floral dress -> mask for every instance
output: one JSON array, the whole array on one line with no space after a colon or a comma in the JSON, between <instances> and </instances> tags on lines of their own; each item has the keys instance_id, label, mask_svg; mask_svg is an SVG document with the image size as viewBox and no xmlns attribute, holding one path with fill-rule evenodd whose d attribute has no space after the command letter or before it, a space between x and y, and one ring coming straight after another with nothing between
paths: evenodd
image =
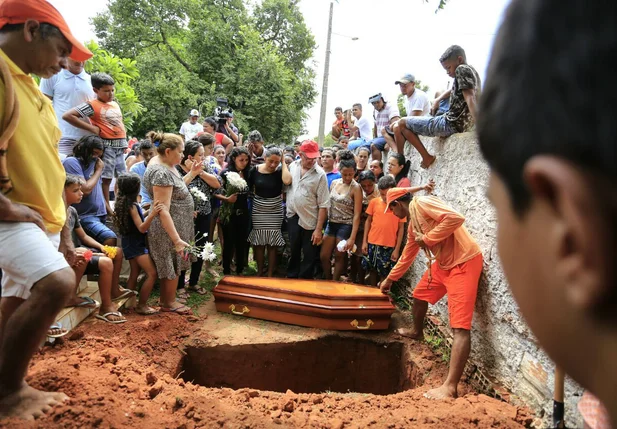
<instances>
[{"instance_id":1,"label":"floral dress","mask_svg":"<svg viewBox=\"0 0 617 429\"><path fill-rule=\"evenodd\" d=\"M144 175L144 184L150 197L154 200L153 186L173 187L170 208L170 214L176 229L181 239L188 243L194 240L194 224L193 219L194 201L186 185L182 179L165 165L155 164L157 165L149 165ZM192 261L183 259L176 251L173 244L167 232L163 227L160 216L156 216L150 226L148 234L150 253L156 267L159 279L175 279L181 272L189 269Z\"/></svg>"}]
</instances>

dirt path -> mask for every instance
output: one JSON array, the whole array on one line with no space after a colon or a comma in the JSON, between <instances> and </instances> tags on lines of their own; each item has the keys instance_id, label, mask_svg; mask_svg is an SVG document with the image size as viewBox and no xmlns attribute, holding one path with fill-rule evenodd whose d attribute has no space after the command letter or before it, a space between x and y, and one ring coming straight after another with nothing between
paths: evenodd
<instances>
[{"instance_id":1,"label":"dirt path","mask_svg":"<svg viewBox=\"0 0 617 429\"><path fill-rule=\"evenodd\" d=\"M422 396L425 391L441 384L448 366L424 344L406 342L387 333L340 334L218 314L210 302L201 308L199 318L165 314L147 317L127 313L128 323L116 326L93 320L87 322L61 344L43 349L35 358L29 372L28 382L40 389L66 392L72 399L68 403L54 409L45 417L35 422L5 421L0 426L15 428L102 427L176 428L215 427L244 428L278 427L355 428L375 427L380 428L430 427L435 428L515 428L530 424L531 416L527 411L473 392L467 385L461 383L461 398L441 402L431 401ZM292 377L317 383L352 383L351 379L336 380L336 365L329 369L328 362L340 363L358 370L354 377L369 380L361 388L373 388L394 377L388 388L405 388L396 384L396 374L386 375L388 362L380 360L384 354L399 353L402 369L411 374L417 387L398 393L384 396L367 393L304 393L263 391L252 388L205 388L186 381L188 367L179 375L186 355L208 347L211 354L200 355L192 362L201 377L207 367L219 375L237 374L222 383L251 385L256 380L279 389ZM315 347L306 347L307 341L319 341L318 353L309 354ZM335 371L327 377L318 377L326 371ZM286 363L296 363L299 368L287 367ZM250 365L262 365L260 369Z\"/></svg>"}]
</instances>

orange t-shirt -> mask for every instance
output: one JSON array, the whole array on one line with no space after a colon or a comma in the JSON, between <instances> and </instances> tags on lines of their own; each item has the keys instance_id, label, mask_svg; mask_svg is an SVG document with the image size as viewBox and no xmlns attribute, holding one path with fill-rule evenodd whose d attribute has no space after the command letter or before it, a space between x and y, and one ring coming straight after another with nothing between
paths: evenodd
<instances>
[{"instance_id":1,"label":"orange t-shirt","mask_svg":"<svg viewBox=\"0 0 617 429\"><path fill-rule=\"evenodd\" d=\"M463 225L465 218L438 198L433 196L422 196L413 198L410 204L410 217L413 217L414 211L412 205L414 205L421 231L424 236L423 240L435 257L441 269L448 270L473 258L482 253L480 247ZM398 262L387 277L395 282L407 272L421 247L415 242L414 219L410 219L406 245Z\"/></svg>"},{"instance_id":2,"label":"orange t-shirt","mask_svg":"<svg viewBox=\"0 0 617 429\"><path fill-rule=\"evenodd\" d=\"M82 117L89 118L92 124L100 129L99 136L103 139L109 140L126 139L126 131L124 126L122 113L119 105L114 101L107 103L94 99L75 107Z\"/></svg>"},{"instance_id":3,"label":"orange t-shirt","mask_svg":"<svg viewBox=\"0 0 617 429\"><path fill-rule=\"evenodd\" d=\"M379 196L370 201L366 211L367 215L372 216L371 228L368 234L368 243L375 245L394 248L396 243L399 225L405 222L405 219L400 219L390 210L385 213L386 204Z\"/></svg>"}]
</instances>

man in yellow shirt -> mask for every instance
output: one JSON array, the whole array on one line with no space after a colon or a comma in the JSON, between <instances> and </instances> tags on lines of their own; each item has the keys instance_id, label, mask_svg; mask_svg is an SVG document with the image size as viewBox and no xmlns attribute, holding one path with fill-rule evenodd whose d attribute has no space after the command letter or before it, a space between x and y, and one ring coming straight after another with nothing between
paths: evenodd
<instances>
[{"instance_id":1,"label":"man in yellow shirt","mask_svg":"<svg viewBox=\"0 0 617 429\"><path fill-rule=\"evenodd\" d=\"M0 157L5 158L7 170L0 179L0 266L3 272L2 281L0 340L0 418L11 416L30 419L40 416L51 406L68 398L62 393L41 392L28 386L24 380L31 357L43 341L58 312L64 307L74 290L75 277L65 258L72 262L75 253L70 247L70 234L65 227L66 213L62 195L65 176L57 150L60 134L51 102L42 94L29 74L33 73L44 78L49 78L67 66L67 57L83 62L92 54L73 37L60 13L45 0L0 0L0 64L2 71L0 86L0 133L4 142L10 126L6 124L16 122L16 128L8 143L8 149L0 149ZM5 105L14 93L17 106Z\"/></svg>"},{"instance_id":2,"label":"man in yellow shirt","mask_svg":"<svg viewBox=\"0 0 617 429\"><path fill-rule=\"evenodd\" d=\"M380 285L382 292L386 293L390 289L392 282L401 278L407 271L421 249L425 251L429 263L428 270L414 289L413 314L413 328L411 332L399 332L403 335L416 339L423 339L423 325L429 302L433 306L447 293L450 325L454 333L454 338L448 375L442 386L427 392L425 396L432 399L453 398L457 396L457 388L470 352L470 333L478 286L483 264L481 249L463 225L465 218L435 196L422 196L413 198L409 192L410 188L391 188L387 195L387 210L392 210L397 217L410 219L407 243L399 260L388 276Z\"/></svg>"}]
</instances>

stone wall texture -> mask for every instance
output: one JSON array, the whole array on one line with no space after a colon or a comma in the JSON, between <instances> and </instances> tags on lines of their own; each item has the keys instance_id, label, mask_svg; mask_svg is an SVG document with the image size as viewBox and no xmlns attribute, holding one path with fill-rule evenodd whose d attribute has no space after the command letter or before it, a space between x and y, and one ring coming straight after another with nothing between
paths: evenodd
<instances>
[{"instance_id":1,"label":"stone wall texture","mask_svg":"<svg viewBox=\"0 0 617 429\"><path fill-rule=\"evenodd\" d=\"M431 177L436 183L435 194L466 217L466 226L482 248L484 257L484 271L480 282L472 330L472 349L470 361L477 365L487 375L496 380L512 393L513 402L522 402L535 410L543 422L536 422L545 428L551 421L554 365L537 344L535 339L519 312L517 305L509 290L507 282L500 265L496 242L497 222L495 211L486 196L489 174L489 169L481 155L475 133L454 134L447 139L435 138L422 138L429 152L437 156L437 160L428 171L420 167L421 156L407 143L405 156L411 160L410 178L413 186L423 184ZM568 427L582 427L582 420L576 408L582 393L580 387L570 380L566 380L566 406ZM407 275L412 289L426 270L426 259L421 251ZM447 296L435 306L430 306L430 311L448 326Z\"/></svg>"}]
</instances>

